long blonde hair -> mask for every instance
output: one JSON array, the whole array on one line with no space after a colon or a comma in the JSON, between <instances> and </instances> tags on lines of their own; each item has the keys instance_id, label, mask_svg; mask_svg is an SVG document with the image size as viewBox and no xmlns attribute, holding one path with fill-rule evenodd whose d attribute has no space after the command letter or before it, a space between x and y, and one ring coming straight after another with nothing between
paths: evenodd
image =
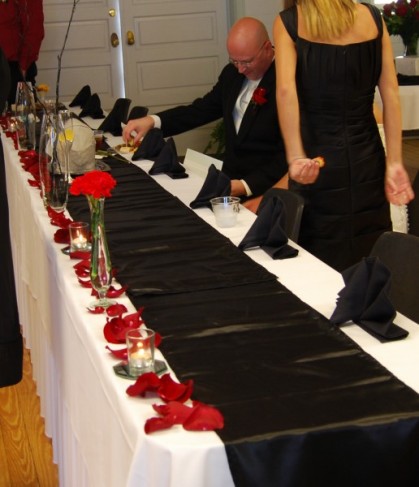
<instances>
[{"instance_id":1,"label":"long blonde hair","mask_svg":"<svg viewBox=\"0 0 419 487\"><path fill-rule=\"evenodd\" d=\"M302 15L308 32L313 38L326 40L339 37L350 29L354 25L356 5L354 0L298 0L297 3L301 8Z\"/></svg>"}]
</instances>

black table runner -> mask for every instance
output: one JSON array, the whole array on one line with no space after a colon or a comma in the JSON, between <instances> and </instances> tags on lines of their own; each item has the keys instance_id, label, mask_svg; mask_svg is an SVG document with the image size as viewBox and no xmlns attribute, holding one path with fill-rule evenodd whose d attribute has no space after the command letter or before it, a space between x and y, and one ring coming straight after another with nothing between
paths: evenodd
<instances>
[{"instance_id":1,"label":"black table runner","mask_svg":"<svg viewBox=\"0 0 419 487\"><path fill-rule=\"evenodd\" d=\"M111 198L105 203L105 221L113 265L118 269L118 282L129 285L128 294L135 307L145 306L144 318L148 326L163 335L161 350L181 381L192 378L195 384L193 398L217 406L225 417L225 428L218 433L225 445L235 485L240 486L419 486L419 396L397 379L325 318L294 295L276 280L275 276L257 264L134 165L107 160L118 183ZM85 198L70 197L68 208L73 218L88 221L89 213Z\"/></svg>"}]
</instances>

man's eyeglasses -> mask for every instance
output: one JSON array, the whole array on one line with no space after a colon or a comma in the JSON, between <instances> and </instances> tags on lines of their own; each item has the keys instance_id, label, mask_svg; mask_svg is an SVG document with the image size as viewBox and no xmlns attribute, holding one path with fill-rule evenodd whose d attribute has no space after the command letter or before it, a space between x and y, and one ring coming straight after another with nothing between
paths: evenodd
<instances>
[{"instance_id":1,"label":"man's eyeglasses","mask_svg":"<svg viewBox=\"0 0 419 487\"><path fill-rule=\"evenodd\" d=\"M229 62L235 66L236 67L241 66L246 68L251 66L254 62L264 47L266 43L266 41L264 41L258 51L252 59L243 61L235 60L231 58L229 58Z\"/></svg>"}]
</instances>

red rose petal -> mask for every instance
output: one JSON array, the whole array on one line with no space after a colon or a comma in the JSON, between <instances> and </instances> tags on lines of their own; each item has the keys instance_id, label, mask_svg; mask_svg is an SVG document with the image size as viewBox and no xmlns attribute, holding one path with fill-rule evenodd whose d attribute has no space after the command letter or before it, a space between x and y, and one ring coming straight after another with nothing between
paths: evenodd
<instances>
[{"instance_id":1,"label":"red rose petal","mask_svg":"<svg viewBox=\"0 0 419 487\"><path fill-rule=\"evenodd\" d=\"M146 434L149 434L154 432L163 430L171 428L173 425L169 418L165 417L154 417L156 418L151 418L146 421L145 423L144 430Z\"/></svg>"},{"instance_id":2,"label":"red rose petal","mask_svg":"<svg viewBox=\"0 0 419 487\"><path fill-rule=\"evenodd\" d=\"M75 272L78 277L85 278L90 277L90 270L88 270L81 268L77 268L79 269L75 269Z\"/></svg>"},{"instance_id":3,"label":"red rose petal","mask_svg":"<svg viewBox=\"0 0 419 487\"><path fill-rule=\"evenodd\" d=\"M192 408L182 403L176 401L172 401L167 404L160 405L154 404L153 409L160 415L165 417L169 417L173 424L183 424L192 412Z\"/></svg>"},{"instance_id":4,"label":"red rose petal","mask_svg":"<svg viewBox=\"0 0 419 487\"><path fill-rule=\"evenodd\" d=\"M89 307L87 308L90 313L93 314L103 314L105 312L105 308L98 306L94 306L96 307Z\"/></svg>"},{"instance_id":5,"label":"red rose petal","mask_svg":"<svg viewBox=\"0 0 419 487\"><path fill-rule=\"evenodd\" d=\"M111 349L107 344L106 348L114 357L119 359L120 360L127 360L128 356L127 349L126 347L122 349L117 350Z\"/></svg>"},{"instance_id":6,"label":"red rose petal","mask_svg":"<svg viewBox=\"0 0 419 487\"><path fill-rule=\"evenodd\" d=\"M158 393L162 400L166 402L177 401L181 402L185 402L191 397L193 389L193 381L189 380L184 383L177 383L173 381L169 374L164 374L160 380L160 385Z\"/></svg>"},{"instance_id":7,"label":"red rose petal","mask_svg":"<svg viewBox=\"0 0 419 487\"><path fill-rule=\"evenodd\" d=\"M162 336L159 334L161 333L155 332L155 346L157 349L160 345L162 341Z\"/></svg>"},{"instance_id":8,"label":"red rose petal","mask_svg":"<svg viewBox=\"0 0 419 487\"><path fill-rule=\"evenodd\" d=\"M35 187L40 188L40 186L39 182L32 180L28 180L28 182L31 187Z\"/></svg>"},{"instance_id":9,"label":"red rose petal","mask_svg":"<svg viewBox=\"0 0 419 487\"><path fill-rule=\"evenodd\" d=\"M108 342L116 344L125 342L125 338L126 332L128 328L127 328L123 319L124 318L116 317L108 321L108 318L103 330L105 338Z\"/></svg>"},{"instance_id":10,"label":"red rose petal","mask_svg":"<svg viewBox=\"0 0 419 487\"><path fill-rule=\"evenodd\" d=\"M60 229L57 230L54 235L54 240L56 243L63 244L69 244L70 241L69 234L68 230L60 228Z\"/></svg>"},{"instance_id":11,"label":"red rose petal","mask_svg":"<svg viewBox=\"0 0 419 487\"><path fill-rule=\"evenodd\" d=\"M107 308L107 315L111 317L113 317L117 316L121 317L123 313L127 312L127 309L125 305L116 303L117 304L112 305Z\"/></svg>"},{"instance_id":12,"label":"red rose petal","mask_svg":"<svg viewBox=\"0 0 419 487\"><path fill-rule=\"evenodd\" d=\"M107 297L111 298L115 298L119 297L125 292L128 287L129 286L123 286L119 289L118 290L113 287L115 286L110 286L110 287L107 292Z\"/></svg>"},{"instance_id":13,"label":"red rose petal","mask_svg":"<svg viewBox=\"0 0 419 487\"><path fill-rule=\"evenodd\" d=\"M80 283L82 287L87 288L92 288L92 285L90 279L86 280L79 278L78 277L78 282Z\"/></svg>"},{"instance_id":14,"label":"red rose petal","mask_svg":"<svg viewBox=\"0 0 419 487\"><path fill-rule=\"evenodd\" d=\"M140 396L144 397L146 392L156 392L160 385L160 380L158 376L153 372L148 372L139 376L135 383L128 387L126 391L128 395L133 396Z\"/></svg>"},{"instance_id":15,"label":"red rose petal","mask_svg":"<svg viewBox=\"0 0 419 487\"><path fill-rule=\"evenodd\" d=\"M88 259L86 259L74 264L73 268L76 269L84 269L90 271L90 260Z\"/></svg>"},{"instance_id":16,"label":"red rose petal","mask_svg":"<svg viewBox=\"0 0 419 487\"><path fill-rule=\"evenodd\" d=\"M142 321L141 316L143 309L144 308L140 308L137 312L127 315L123 318L125 322L127 327L134 328L139 328L142 323L143 325L143 319Z\"/></svg>"},{"instance_id":17,"label":"red rose petal","mask_svg":"<svg viewBox=\"0 0 419 487\"><path fill-rule=\"evenodd\" d=\"M206 405L202 403L194 403L194 407L192 408L192 412L186 419L183 423L184 429L188 431L212 431L216 429L222 429L224 426L224 419L220 411L213 407Z\"/></svg>"},{"instance_id":18,"label":"red rose petal","mask_svg":"<svg viewBox=\"0 0 419 487\"><path fill-rule=\"evenodd\" d=\"M90 251L85 251L77 250L79 251L71 252L69 253L71 259L80 259L84 260L90 257L91 254Z\"/></svg>"}]
</instances>

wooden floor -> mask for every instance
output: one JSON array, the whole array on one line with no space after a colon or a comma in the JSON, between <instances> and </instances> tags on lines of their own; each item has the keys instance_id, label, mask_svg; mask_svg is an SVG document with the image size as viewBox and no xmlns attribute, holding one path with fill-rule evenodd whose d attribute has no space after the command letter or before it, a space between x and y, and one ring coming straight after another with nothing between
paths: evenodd
<instances>
[{"instance_id":1,"label":"wooden floor","mask_svg":"<svg viewBox=\"0 0 419 487\"><path fill-rule=\"evenodd\" d=\"M23 367L23 380L15 386L0 388L0 487L58 487L58 468L52 461L52 447L51 442L44 434L44 422L40 415L40 406L35 384L32 379L32 370L29 352L25 349Z\"/></svg>"},{"instance_id":2,"label":"wooden floor","mask_svg":"<svg viewBox=\"0 0 419 487\"><path fill-rule=\"evenodd\" d=\"M25 486L38 487L58 487L58 469L52 462L52 451L51 442L44 434L44 423L39 414L39 399L36 394L36 387L32 379L32 371L29 353L26 349L24 357L24 377L21 383L15 386L0 389L0 487L21 487ZM403 149L404 161L412 178L414 177L419 169L419 138L408 138L404 140Z\"/></svg>"},{"instance_id":3,"label":"wooden floor","mask_svg":"<svg viewBox=\"0 0 419 487\"><path fill-rule=\"evenodd\" d=\"M404 162L411 178L413 180L416 174L419 170L419 135L414 138L405 138L403 142L403 156ZM416 196L419 197L419 195Z\"/></svg>"}]
</instances>

